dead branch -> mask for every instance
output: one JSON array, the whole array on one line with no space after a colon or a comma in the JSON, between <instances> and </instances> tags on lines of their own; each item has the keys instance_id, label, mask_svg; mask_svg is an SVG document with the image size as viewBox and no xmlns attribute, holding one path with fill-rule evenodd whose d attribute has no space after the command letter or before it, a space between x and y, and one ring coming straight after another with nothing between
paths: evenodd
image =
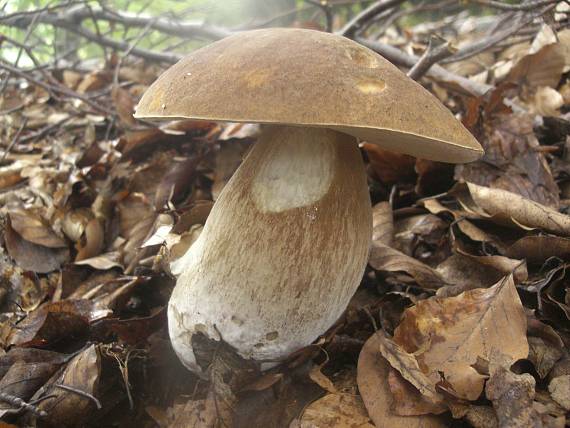
<instances>
[{"instance_id":1,"label":"dead branch","mask_svg":"<svg viewBox=\"0 0 570 428\"><path fill-rule=\"evenodd\" d=\"M89 19L94 19L122 25L129 27L139 27L143 28L148 26L157 31L167 34L180 37L195 37L216 40L225 37L231 33L227 30L206 24L202 22L178 22L174 20L163 18L154 18L146 16L137 16L104 9L92 9L84 5L80 5L60 12L50 9L38 10L38 22L62 27L67 29L71 26L80 26L83 21ZM4 25L22 28L28 27L34 18L35 14L14 14L0 17L0 22Z\"/></svg>"},{"instance_id":2,"label":"dead branch","mask_svg":"<svg viewBox=\"0 0 570 428\"><path fill-rule=\"evenodd\" d=\"M443 61L444 64L455 62L467 59L487 50L510 37L516 34L538 17L543 15L556 6L551 4L540 10L530 14L526 17L522 14L516 19L516 23L505 30L478 41L470 44L464 47L455 54Z\"/></svg>"},{"instance_id":3,"label":"dead branch","mask_svg":"<svg viewBox=\"0 0 570 428\"><path fill-rule=\"evenodd\" d=\"M404 2L406 0L379 0L371 5L356 16L345 25L337 34L350 38L354 38L356 34L364 28L371 20L381 13L386 11Z\"/></svg>"},{"instance_id":4,"label":"dead branch","mask_svg":"<svg viewBox=\"0 0 570 428\"><path fill-rule=\"evenodd\" d=\"M423 76L433 65L447 57L451 56L456 50L448 41L441 41L438 45L435 37L432 36L429 41L428 47L415 65L407 73L410 78L417 80Z\"/></svg>"},{"instance_id":5,"label":"dead branch","mask_svg":"<svg viewBox=\"0 0 570 428\"><path fill-rule=\"evenodd\" d=\"M473 96L482 96L494 87L493 86L476 82L453 73L436 64L431 67L426 74L436 80L442 82L453 83L457 86L453 89L463 90L466 93ZM379 42L357 37L356 41L373 50L395 64L406 67L411 68L419 61L419 57L407 54L397 48Z\"/></svg>"},{"instance_id":6,"label":"dead branch","mask_svg":"<svg viewBox=\"0 0 570 428\"><path fill-rule=\"evenodd\" d=\"M15 407L17 412L22 410L27 411L37 416L41 417L45 417L49 414L43 410L41 410L36 406L30 403L25 402L24 400L20 398L4 392L0 392L0 400L5 402Z\"/></svg>"},{"instance_id":7,"label":"dead branch","mask_svg":"<svg viewBox=\"0 0 570 428\"><path fill-rule=\"evenodd\" d=\"M67 97L79 99L92 108L101 113L112 116L115 114L108 109L94 102L88 98L80 94L60 85L51 85L36 78L26 72L3 61L0 61L0 68L5 70L13 74L21 77L33 84L43 88L51 94L58 93Z\"/></svg>"},{"instance_id":8,"label":"dead branch","mask_svg":"<svg viewBox=\"0 0 570 428\"><path fill-rule=\"evenodd\" d=\"M321 9L325 15L326 21L326 28L325 28L327 32L332 32L333 28L333 15L331 6L327 0L305 0L306 2L315 6Z\"/></svg>"},{"instance_id":9,"label":"dead branch","mask_svg":"<svg viewBox=\"0 0 570 428\"><path fill-rule=\"evenodd\" d=\"M543 0L537 1L527 2L523 4L509 4L498 1L492 0L469 0L473 3L479 4L484 6L488 6L496 9L508 11L528 11L545 6L554 5L561 0Z\"/></svg>"}]
</instances>

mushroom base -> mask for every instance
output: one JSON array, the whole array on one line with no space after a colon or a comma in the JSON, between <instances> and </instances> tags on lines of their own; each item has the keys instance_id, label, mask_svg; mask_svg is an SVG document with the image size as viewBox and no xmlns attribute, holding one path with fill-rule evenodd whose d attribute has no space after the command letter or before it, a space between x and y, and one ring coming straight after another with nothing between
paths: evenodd
<instances>
[{"instance_id":1,"label":"mushroom base","mask_svg":"<svg viewBox=\"0 0 570 428\"><path fill-rule=\"evenodd\" d=\"M278 126L267 126L256 144L221 193L208 218L200 237L177 264L182 267L168 307L169 332L174 349L183 363L191 370L200 373L192 347L192 336L198 332L216 340L222 339L234 348L242 357L259 361L279 361L295 351L311 343L328 329L343 313L360 282L366 265L371 237L372 223L371 209L364 165L354 137L327 129Z\"/></svg>"}]
</instances>

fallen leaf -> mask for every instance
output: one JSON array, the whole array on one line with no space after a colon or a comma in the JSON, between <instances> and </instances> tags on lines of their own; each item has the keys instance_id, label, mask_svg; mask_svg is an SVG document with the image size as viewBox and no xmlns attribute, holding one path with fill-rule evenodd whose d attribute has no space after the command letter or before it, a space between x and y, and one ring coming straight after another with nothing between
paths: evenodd
<instances>
[{"instance_id":1,"label":"fallen leaf","mask_svg":"<svg viewBox=\"0 0 570 428\"><path fill-rule=\"evenodd\" d=\"M473 184L473 182L455 186L453 193L465 209L500 224L526 229L542 229L558 235L570 236L570 216L558 212L538 203L522 197L514 193L499 189L493 189Z\"/></svg>"},{"instance_id":2,"label":"fallen leaf","mask_svg":"<svg viewBox=\"0 0 570 428\"><path fill-rule=\"evenodd\" d=\"M394 400L388 384L388 376L391 365L380 355L380 338L383 333L377 332L367 340L360 354L358 362L357 380L360 393L369 415L376 427L413 428L442 428L447 426L442 418L433 415L417 416L400 416L393 413L391 409Z\"/></svg>"},{"instance_id":3,"label":"fallen leaf","mask_svg":"<svg viewBox=\"0 0 570 428\"><path fill-rule=\"evenodd\" d=\"M528 343L526 337L526 316L516 290L512 276L508 276L491 288L471 290L454 297L445 298L434 297L423 300L405 311L402 321L394 332L394 341L416 359L423 372L433 379L442 375L459 397L470 400L476 400L482 392L485 378L472 367L479 357L491 362L500 360L504 363L512 362L528 356Z\"/></svg>"},{"instance_id":4,"label":"fallen leaf","mask_svg":"<svg viewBox=\"0 0 570 428\"><path fill-rule=\"evenodd\" d=\"M380 202L372 207L373 222L372 241L380 243L392 247L394 235L394 229L392 209L388 202Z\"/></svg>"},{"instance_id":5,"label":"fallen leaf","mask_svg":"<svg viewBox=\"0 0 570 428\"><path fill-rule=\"evenodd\" d=\"M88 300L66 300L58 302L44 304L27 315L13 330L9 337L9 344L14 345L32 347L43 347L52 346L61 341L67 341L80 338L86 334L90 322L108 315L109 311L104 309L99 309L97 304Z\"/></svg>"},{"instance_id":6,"label":"fallen leaf","mask_svg":"<svg viewBox=\"0 0 570 428\"><path fill-rule=\"evenodd\" d=\"M517 428L538 427L542 426L539 415L533 408L533 401L535 394L535 380L531 375L527 374L518 375L513 373L504 367L499 366L488 381L486 387L486 395L488 399L492 401L499 421L499 427L510 427Z\"/></svg>"},{"instance_id":7,"label":"fallen leaf","mask_svg":"<svg viewBox=\"0 0 570 428\"><path fill-rule=\"evenodd\" d=\"M370 164L375 174L379 180L386 184L400 183L405 182L414 182L416 175L414 168L416 161L415 157L382 149L377 144L363 143L362 146L366 152L370 161Z\"/></svg>"},{"instance_id":8,"label":"fallen leaf","mask_svg":"<svg viewBox=\"0 0 570 428\"><path fill-rule=\"evenodd\" d=\"M434 403L424 397L419 390L414 387L412 383L408 382L396 369L391 368L388 377L388 381L389 387L394 399L392 406L392 411L397 414L403 416L414 416L430 414L439 414L447 411L447 406L441 403Z\"/></svg>"},{"instance_id":9,"label":"fallen leaf","mask_svg":"<svg viewBox=\"0 0 570 428\"><path fill-rule=\"evenodd\" d=\"M8 221L4 230L4 238L7 250L10 255L22 269L40 273L46 273L57 269L69 259L69 250L66 248L52 248L35 244L26 240L11 227L10 221Z\"/></svg>"},{"instance_id":10,"label":"fallen leaf","mask_svg":"<svg viewBox=\"0 0 570 428\"><path fill-rule=\"evenodd\" d=\"M66 248L67 246L64 240L57 235L38 215L29 211L19 210L12 210L9 214L11 227L24 239L34 244L50 248Z\"/></svg>"},{"instance_id":11,"label":"fallen leaf","mask_svg":"<svg viewBox=\"0 0 570 428\"><path fill-rule=\"evenodd\" d=\"M421 262L398 251L380 243L373 243L369 258L369 263L375 270L390 272L403 272L412 277L420 286L431 289L436 289L446 284L438 272Z\"/></svg>"},{"instance_id":12,"label":"fallen leaf","mask_svg":"<svg viewBox=\"0 0 570 428\"><path fill-rule=\"evenodd\" d=\"M525 259L528 263L541 264L551 257L558 257L566 260L570 259L570 239L552 235L536 235L532 236L525 236L515 242L504 251L505 255L511 258L518 259Z\"/></svg>"},{"instance_id":13,"label":"fallen leaf","mask_svg":"<svg viewBox=\"0 0 570 428\"><path fill-rule=\"evenodd\" d=\"M71 427L80 426L87 420L94 421L88 417L95 409L99 408L100 404L97 399L101 365L99 351L96 345L91 345L70 361L62 374L51 379L49 383L36 394L32 399L44 398L38 405L38 409L48 412L45 422L53 426Z\"/></svg>"},{"instance_id":14,"label":"fallen leaf","mask_svg":"<svg viewBox=\"0 0 570 428\"><path fill-rule=\"evenodd\" d=\"M552 398L559 404L567 411L570 411L570 375L564 375L552 379L548 385L548 389L551 394Z\"/></svg>"},{"instance_id":15,"label":"fallen leaf","mask_svg":"<svg viewBox=\"0 0 570 428\"><path fill-rule=\"evenodd\" d=\"M339 428L375 428L371 423L365 407L360 397L348 394L328 394L312 403L304 410L302 416L290 424L288 428L328 428L332 427Z\"/></svg>"}]
</instances>

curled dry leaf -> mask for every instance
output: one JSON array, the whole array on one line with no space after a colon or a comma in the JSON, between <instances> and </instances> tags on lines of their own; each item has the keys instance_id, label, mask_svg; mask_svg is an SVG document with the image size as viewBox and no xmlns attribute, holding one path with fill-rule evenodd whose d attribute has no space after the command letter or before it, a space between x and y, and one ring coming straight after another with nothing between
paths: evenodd
<instances>
[{"instance_id":1,"label":"curled dry leaf","mask_svg":"<svg viewBox=\"0 0 570 428\"><path fill-rule=\"evenodd\" d=\"M39 409L45 411L49 414L44 421L53 426L70 427L83 425L89 418L89 414L99 407L100 403L97 399L101 365L99 351L96 345L91 345L71 360L63 372L53 377L47 385L34 395L33 399L44 398L38 405Z\"/></svg>"},{"instance_id":2,"label":"curled dry leaf","mask_svg":"<svg viewBox=\"0 0 570 428\"><path fill-rule=\"evenodd\" d=\"M419 390L415 388L413 384L409 382L395 369L391 367L388 377L388 382L390 390L394 398L392 409L396 414L403 416L413 416L429 414L439 414L445 412L448 408L442 403L434 403L423 396Z\"/></svg>"},{"instance_id":3,"label":"curled dry leaf","mask_svg":"<svg viewBox=\"0 0 570 428\"><path fill-rule=\"evenodd\" d=\"M565 345L560 337L552 327L537 320L533 315L527 314L528 326L529 355L528 359L533 363L540 378L544 379L549 373L555 365L557 361L561 359L565 352Z\"/></svg>"},{"instance_id":4,"label":"curled dry leaf","mask_svg":"<svg viewBox=\"0 0 570 428\"><path fill-rule=\"evenodd\" d=\"M525 236L515 242L505 250L505 255L512 258L519 259L524 259L529 263L541 264L551 257L558 257L566 260L570 259L570 239L552 235L537 235L533 236Z\"/></svg>"},{"instance_id":5,"label":"curled dry leaf","mask_svg":"<svg viewBox=\"0 0 570 428\"><path fill-rule=\"evenodd\" d=\"M66 248L67 246L64 240L57 235L40 217L31 211L17 210L13 210L9 212L10 223L15 232L16 232L24 239L34 244L50 248Z\"/></svg>"},{"instance_id":6,"label":"curled dry leaf","mask_svg":"<svg viewBox=\"0 0 570 428\"><path fill-rule=\"evenodd\" d=\"M66 300L58 302L48 303L41 306L27 315L12 331L8 339L10 345L33 347L41 347L52 346L58 342L79 338L86 333L90 322L108 315L109 311L104 309L100 309L96 303L88 300Z\"/></svg>"},{"instance_id":7,"label":"curled dry leaf","mask_svg":"<svg viewBox=\"0 0 570 428\"><path fill-rule=\"evenodd\" d=\"M113 101L115 107L120 120L124 125L129 126L133 126L136 124L136 120L134 119L133 114L135 107L135 103L133 99L128 91L114 84L111 91L111 97Z\"/></svg>"},{"instance_id":8,"label":"curled dry leaf","mask_svg":"<svg viewBox=\"0 0 570 428\"><path fill-rule=\"evenodd\" d=\"M369 263L375 270L390 272L403 272L410 276L421 286L430 289L436 289L446 285L445 282L439 273L427 265L419 261L381 243L374 242L369 257Z\"/></svg>"},{"instance_id":9,"label":"curled dry leaf","mask_svg":"<svg viewBox=\"0 0 570 428\"><path fill-rule=\"evenodd\" d=\"M104 228L99 219L95 218L88 222L85 228L83 237L76 245L77 250L78 252L75 259L76 262L94 257L100 254L104 247Z\"/></svg>"},{"instance_id":10,"label":"curled dry leaf","mask_svg":"<svg viewBox=\"0 0 570 428\"><path fill-rule=\"evenodd\" d=\"M415 306L406 310L401 323L395 330L394 341L417 360L419 367L432 379L439 379L440 373L451 386L459 397L470 400L476 400L483 390L484 378L474 367L479 357L491 362L500 361L508 363L527 357L529 349L526 334L526 316L516 290L512 276L508 276L489 289L479 289L468 291L457 296L448 298L434 297L418 302Z\"/></svg>"},{"instance_id":11,"label":"curled dry leaf","mask_svg":"<svg viewBox=\"0 0 570 428\"><path fill-rule=\"evenodd\" d=\"M380 352L380 338L383 333L378 332L367 340L359 356L357 378L358 386L364 403L372 420L377 427L410 428L442 428L447 426L440 417L431 415L419 416L398 416L392 410L394 399L388 384L390 365L382 356Z\"/></svg>"},{"instance_id":12,"label":"curled dry leaf","mask_svg":"<svg viewBox=\"0 0 570 428\"><path fill-rule=\"evenodd\" d=\"M373 224L372 241L380 243L388 246L392 246L394 237L394 229L392 209L388 202L380 202L373 206L372 210L373 220Z\"/></svg>"},{"instance_id":13,"label":"curled dry leaf","mask_svg":"<svg viewBox=\"0 0 570 428\"><path fill-rule=\"evenodd\" d=\"M538 203L522 197L514 193L499 189L494 189L476 185L472 183L456 185L452 192L466 210L479 215L483 218L487 218L497 223L525 229L540 229L564 236L570 236L570 217Z\"/></svg>"},{"instance_id":14,"label":"curled dry leaf","mask_svg":"<svg viewBox=\"0 0 570 428\"><path fill-rule=\"evenodd\" d=\"M58 269L69 257L69 252L68 248L52 248L41 245L35 244L25 239L13 229L8 219L4 232L4 240L9 254L22 269L32 271L38 273L46 273Z\"/></svg>"}]
</instances>

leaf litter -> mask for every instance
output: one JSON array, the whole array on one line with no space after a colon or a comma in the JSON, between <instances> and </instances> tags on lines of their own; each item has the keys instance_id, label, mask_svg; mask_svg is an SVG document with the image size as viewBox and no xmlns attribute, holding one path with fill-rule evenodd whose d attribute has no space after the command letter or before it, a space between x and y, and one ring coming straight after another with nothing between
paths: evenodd
<instances>
[{"instance_id":1,"label":"leaf litter","mask_svg":"<svg viewBox=\"0 0 570 428\"><path fill-rule=\"evenodd\" d=\"M481 161L455 167L387 152L363 142L373 206L374 228L369 263L360 288L342 318L313 345L301 350L278 366L262 373L250 362L237 359L222 343L197 342L208 379L195 377L180 364L169 345L165 309L174 283L175 263L197 239L215 200L260 132L257 125L178 121L157 125L137 121L131 116L137 100L161 69L134 59L118 65L115 57L99 70L66 70L57 75L63 85L84 95L97 93L113 108L112 118L84 110L86 105L55 99L46 91L15 79L2 94L2 141L6 150L0 168L0 212L2 223L0 314L0 416L5 425L31 426L288 427L446 427L461 423L477 427L529 426L564 427L570 411L570 281L567 274L570 255L570 198L569 33L544 25L534 40L517 40L444 67L474 82L485 83L491 90L478 97L455 80L424 78L420 81L461 119L487 151ZM425 47L429 28L420 24L403 36L394 28L382 37L394 45L408 43L410 51ZM458 31L458 45L472 43L470 31ZM6 149L22 123L22 137Z\"/></svg>"}]
</instances>

